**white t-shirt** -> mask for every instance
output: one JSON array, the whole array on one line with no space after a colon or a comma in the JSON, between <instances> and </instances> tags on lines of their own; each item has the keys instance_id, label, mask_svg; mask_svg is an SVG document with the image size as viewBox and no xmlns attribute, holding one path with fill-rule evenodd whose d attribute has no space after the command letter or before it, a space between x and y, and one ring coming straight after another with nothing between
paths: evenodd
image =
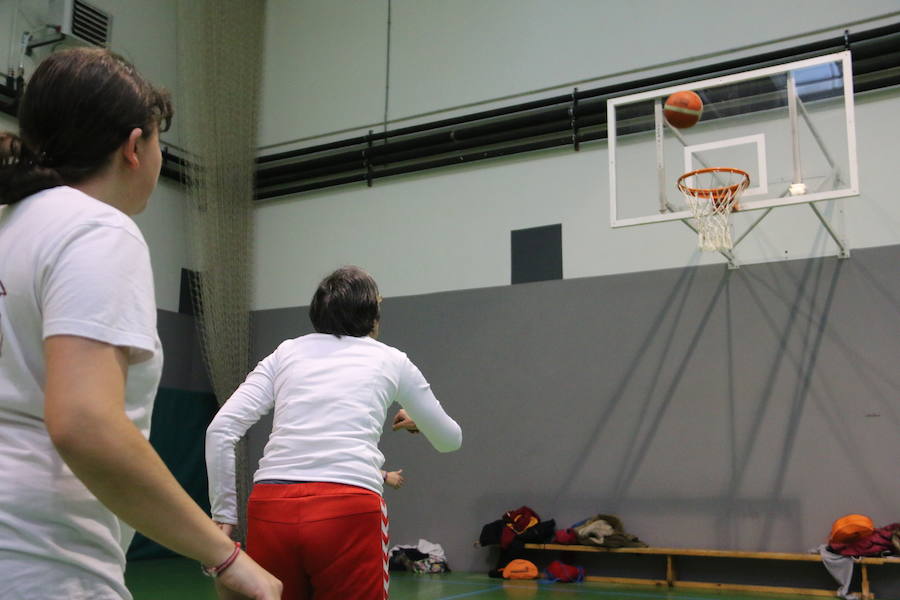
<instances>
[{"instance_id":1,"label":"white t-shirt","mask_svg":"<svg viewBox=\"0 0 900 600\"><path fill-rule=\"evenodd\" d=\"M207 430L206 453L213 519L228 523L237 523L234 463L234 445L249 428L274 407L273 428L254 479L343 483L382 493L381 467L385 459L378 447L388 408L395 400L404 408L433 447L442 452L458 450L462 439L460 426L445 413L422 374L403 352L368 337L337 336L316 333L285 341L270 355L261 361L220 410Z\"/></svg>"},{"instance_id":2,"label":"white t-shirt","mask_svg":"<svg viewBox=\"0 0 900 600\"><path fill-rule=\"evenodd\" d=\"M0 598L131 598L123 579L126 551L134 531L105 508L70 471L53 446L44 424L44 379L43 339L57 334L76 335L130 349L126 391L126 414L148 436L153 403L162 368L162 351L156 328L155 299L148 247L135 223L122 212L75 189L62 186L43 191L10 206L0 206L0 286L0 393L0 573ZM28 569L15 565L40 565Z\"/></svg>"}]
</instances>

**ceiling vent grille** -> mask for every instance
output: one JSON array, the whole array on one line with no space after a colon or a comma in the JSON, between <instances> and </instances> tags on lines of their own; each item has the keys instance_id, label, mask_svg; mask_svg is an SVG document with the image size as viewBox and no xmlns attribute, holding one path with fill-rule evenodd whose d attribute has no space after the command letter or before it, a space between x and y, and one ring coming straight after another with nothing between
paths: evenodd
<instances>
[{"instance_id":1,"label":"ceiling vent grille","mask_svg":"<svg viewBox=\"0 0 900 600\"><path fill-rule=\"evenodd\" d=\"M91 44L99 46L108 46L110 39L110 33L111 19L110 15L80 0L74 0L72 9L71 28L71 35Z\"/></svg>"}]
</instances>

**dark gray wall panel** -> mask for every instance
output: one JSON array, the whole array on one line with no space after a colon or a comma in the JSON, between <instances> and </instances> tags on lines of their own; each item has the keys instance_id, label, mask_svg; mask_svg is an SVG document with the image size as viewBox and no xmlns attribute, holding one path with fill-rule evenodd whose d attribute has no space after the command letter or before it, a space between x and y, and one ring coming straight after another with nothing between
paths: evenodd
<instances>
[{"instance_id":1,"label":"dark gray wall panel","mask_svg":"<svg viewBox=\"0 0 900 600\"><path fill-rule=\"evenodd\" d=\"M563 279L562 224L544 226L511 231L511 277L510 282L513 284Z\"/></svg>"},{"instance_id":2,"label":"dark gray wall panel","mask_svg":"<svg viewBox=\"0 0 900 600\"><path fill-rule=\"evenodd\" d=\"M186 391L208 392L212 390L202 358L200 345L193 316L160 309L157 312L157 326L164 353L164 364L160 387L176 389Z\"/></svg>"},{"instance_id":3,"label":"dark gray wall panel","mask_svg":"<svg viewBox=\"0 0 900 600\"><path fill-rule=\"evenodd\" d=\"M251 355L253 364L272 353L282 341L312 332L312 327L309 321L307 307L292 307L290 308L276 309L253 312L251 318Z\"/></svg>"},{"instance_id":4,"label":"dark gray wall panel","mask_svg":"<svg viewBox=\"0 0 900 600\"><path fill-rule=\"evenodd\" d=\"M833 519L851 511L869 514L880 525L897 520L900 492L896 471L900 447L900 371L896 364L900 351L900 245L856 251L848 261L831 258L751 265L732 272L716 266L546 282L387 299L383 307L382 341L405 350L430 380L439 399L464 428L463 450L441 456L419 436L386 431L382 443L389 468L404 468L409 481L401 491L387 490L393 543L414 543L419 537L443 544L454 569L487 570L489 552L471 547L482 525L525 503L563 527L599 512L619 514L628 530L653 545L802 552L824 541ZM280 339L309 331L303 308L256 312L254 334L259 357L271 351Z\"/></svg>"}]
</instances>

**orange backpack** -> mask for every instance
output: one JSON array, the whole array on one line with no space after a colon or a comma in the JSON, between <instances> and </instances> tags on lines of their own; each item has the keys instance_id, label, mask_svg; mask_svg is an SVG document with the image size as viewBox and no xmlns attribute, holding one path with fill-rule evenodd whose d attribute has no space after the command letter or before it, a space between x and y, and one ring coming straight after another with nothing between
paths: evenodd
<instances>
[{"instance_id":1,"label":"orange backpack","mask_svg":"<svg viewBox=\"0 0 900 600\"><path fill-rule=\"evenodd\" d=\"M537 579L539 576L539 572L535 564L529 561L522 559L516 559L509 562L503 569L499 569L504 579Z\"/></svg>"},{"instance_id":2,"label":"orange backpack","mask_svg":"<svg viewBox=\"0 0 900 600\"><path fill-rule=\"evenodd\" d=\"M838 519L834 522L829 539L829 543L847 543L852 542L862 537L872 534L875 530L873 522L870 518L864 515L856 514L849 514Z\"/></svg>"}]
</instances>

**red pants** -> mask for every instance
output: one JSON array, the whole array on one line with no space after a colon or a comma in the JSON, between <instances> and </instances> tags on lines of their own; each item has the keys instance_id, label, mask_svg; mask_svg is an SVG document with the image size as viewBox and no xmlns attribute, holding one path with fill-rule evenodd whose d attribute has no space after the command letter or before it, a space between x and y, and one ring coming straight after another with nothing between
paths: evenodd
<instances>
[{"instance_id":1,"label":"red pants","mask_svg":"<svg viewBox=\"0 0 900 600\"><path fill-rule=\"evenodd\" d=\"M386 600L388 596L388 522L385 504L381 496L371 491L350 485L314 482L291 484L256 484L249 499L247 551L254 560L282 581L284 588L282 597L287 600Z\"/></svg>"}]
</instances>

